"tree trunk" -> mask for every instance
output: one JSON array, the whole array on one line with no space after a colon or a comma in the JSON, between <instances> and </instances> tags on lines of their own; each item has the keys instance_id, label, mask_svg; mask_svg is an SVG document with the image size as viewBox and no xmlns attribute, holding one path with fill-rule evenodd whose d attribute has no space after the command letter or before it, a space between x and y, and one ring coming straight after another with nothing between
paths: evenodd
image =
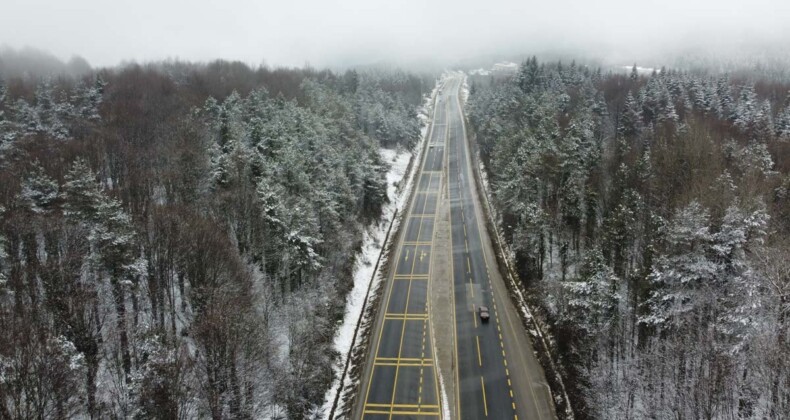
<instances>
[{"instance_id":1,"label":"tree trunk","mask_svg":"<svg viewBox=\"0 0 790 420\"><path fill-rule=\"evenodd\" d=\"M115 307L117 316L117 326L119 334L123 367L124 371L124 383L128 383L131 369L131 360L129 350L128 335L126 321L125 294L124 293L123 286L116 277L113 281L113 295L115 303Z\"/></svg>"}]
</instances>

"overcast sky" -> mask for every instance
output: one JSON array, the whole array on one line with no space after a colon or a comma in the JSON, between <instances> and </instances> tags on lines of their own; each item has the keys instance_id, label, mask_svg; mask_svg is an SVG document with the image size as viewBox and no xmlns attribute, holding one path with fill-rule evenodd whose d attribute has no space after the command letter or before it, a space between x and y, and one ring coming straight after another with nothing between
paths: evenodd
<instances>
[{"instance_id":1,"label":"overcast sky","mask_svg":"<svg viewBox=\"0 0 790 420\"><path fill-rule=\"evenodd\" d=\"M237 59L253 64L300 66L309 63L315 66L355 65L381 61L404 62L427 60L446 62L486 54L533 52L555 48L587 48L619 58L628 56L634 51L661 50L679 45L704 43L724 49L731 43L790 45L790 0L433 0L133 0L3 0L0 6L0 44L19 49L28 46L46 50L65 60L76 53L95 65L113 65L125 60L147 61L168 58L203 60L218 58Z\"/></svg>"}]
</instances>

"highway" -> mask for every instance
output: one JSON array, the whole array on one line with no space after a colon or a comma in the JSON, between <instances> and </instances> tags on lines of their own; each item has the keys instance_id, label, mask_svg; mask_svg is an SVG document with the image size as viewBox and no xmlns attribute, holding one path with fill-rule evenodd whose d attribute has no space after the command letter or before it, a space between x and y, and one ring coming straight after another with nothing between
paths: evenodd
<instances>
[{"instance_id":1,"label":"highway","mask_svg":"<svg viewBox=\"0 0 790 420\"><path fill-rule=\"evenodd\" d=\"M441 398L446 398L451 419L549 419L556 418L542 369L534 355L530 340L510 299L496 264L490 239L486 230L472 169L459 94L463 79L462 74L454 74L442 81L435 105L433 121L408 211L404 216L401 233L397 240L396 259L388 276L367 363L362 378L355 418L374 419L423 419L444 417ZM432 296L439 294L446 290L452 304L440 308L432 307ZM452 360L437 360L436 343L446 343L455 347L446 353ZM441 394L437 365L451 367L441 372L449 395ZM450 341L433 340L433 330L452 332ZM476 312L481 305L490 309L490 320L483 323ZM442 228L448 230L449 241L436 241ZM452 317L439 317L436 311L452 311ZM439 319L452 320L452 325L437 325Z\"/></svg>"}]
</instances>

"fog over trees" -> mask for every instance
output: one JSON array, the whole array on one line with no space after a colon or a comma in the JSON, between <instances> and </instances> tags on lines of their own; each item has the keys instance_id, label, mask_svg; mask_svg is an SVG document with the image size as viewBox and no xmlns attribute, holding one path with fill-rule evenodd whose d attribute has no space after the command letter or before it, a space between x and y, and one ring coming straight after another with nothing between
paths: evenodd
<instances>
[{"instance_id":1,"label":"fog over trees","mask_svg":"<svg viewBox=\"0 0 790 420\"><path fill-rule=\"evenodd\" d=\"M790 81L771 72L749 72L736 76L715 72L693 72L663 69L650 75L602 72L598 69L566 62L538 62L534 57L523 63L514 78L473 77L469 109L471 125L488 172L503 231L515 254L519 276L530 292L535 307L549 325L578 417L602 419L655 418L784 418L790 410L788 267L790 223L790 136Z\"/></svg>"},{"instance_id":2,"label":"fog over trees","mask_svg":"<svg viewBox=\"0 0 790 420\"><path fill-rule=\"evenodd\" d=\"M64 62L50 53L29 47L17 50L6 46L0 46L0 75L6 78L12 77L29 78L37 78L49 76L61 76L79 77L85 75L91 71L91 66L84 58L77 56L72 56L68 61Z\"/></svg>"}]
</instances>

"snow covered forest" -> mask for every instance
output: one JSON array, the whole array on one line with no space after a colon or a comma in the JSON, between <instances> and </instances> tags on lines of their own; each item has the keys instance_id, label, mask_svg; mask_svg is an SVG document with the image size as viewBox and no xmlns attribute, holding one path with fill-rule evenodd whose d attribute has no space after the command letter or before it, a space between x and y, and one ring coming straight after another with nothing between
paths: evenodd
<instances>
[{"instance_id":1,"label":"snow covered forest","mask_svg":"<svg viewBox=\"0 0 790 420\"><path fill-rule=\"evenodd\" d=\"M513 252L518 272L540 314L548 322L577 417L603 419L781 419L790 414L790 189L790 81L766 72L723 73L696 71L661 70L649 75L636 72L608 73L572 63L540 63L534 58L527 60L513 78L472 77L469 111L471 126L488 173L500 223Z\"/></svg>"},{"instance_id":2,"label":"snow covered forest","mask_svg":"<svg viewBox=\"0 0 790 420\"><path fill-rule=\"evenodd\" d=\"M77 78L0 77L0 399L0 418L28 419L65 418L308 418L322 402L337 355L330 345L351 284L352 263L360 245L363 226L379 217L386 200L388 162L382 160L380 147L411 149L419 139L421 124L416 113L424 94L432 88L434 80L392 70L332 72L309 69L255 69L240 63L218 61L207 64L168 62L106 69Z\"/></svg>"}]
</instances>

